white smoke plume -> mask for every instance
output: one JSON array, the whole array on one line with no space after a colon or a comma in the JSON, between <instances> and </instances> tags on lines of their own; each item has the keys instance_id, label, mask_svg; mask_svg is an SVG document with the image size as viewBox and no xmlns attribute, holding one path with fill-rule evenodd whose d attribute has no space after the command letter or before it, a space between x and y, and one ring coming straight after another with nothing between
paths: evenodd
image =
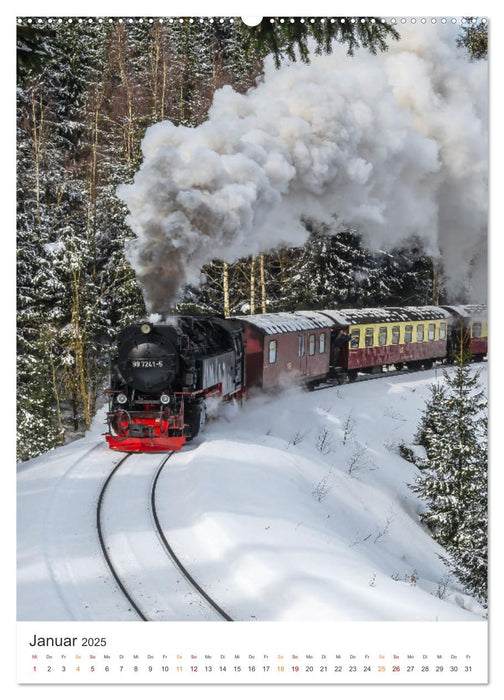
<instances>
[{"instance_id":1,"label":"white smoke plume","mask_svg":"<svg viewBox=\"0 0 504 700\"><path fill-rule=\"evenodd\" d=\"M336 221L335 231L350 225L363 233L369 246L378 249L398 244L412 235L420 236L429 255L441 256L453 288L468 286L471 273L483 289L475 290L471 301L485 301L487 201L487 61L470 62L463 50L456 48L457 27L417 25L401 29L401 41L391 43L389 52L374 56L360 49L352 59L343 46L335 45L333 55L312 56L310 64L286 62L278 71L267 58L262 80L244 96L227 86L216 92L207 121L195 128L178 127L167 121L149 127L142 143L144 161L132 184L119 187L118 194L131 211L128 221L137 238L127 253L144 291L149 311L166 313L179 298L186 284L199 284L201 266L216 258L229 261L281 247L302 245L308 236L300 221L301 215Z\"/></svg>"}]
</instances>

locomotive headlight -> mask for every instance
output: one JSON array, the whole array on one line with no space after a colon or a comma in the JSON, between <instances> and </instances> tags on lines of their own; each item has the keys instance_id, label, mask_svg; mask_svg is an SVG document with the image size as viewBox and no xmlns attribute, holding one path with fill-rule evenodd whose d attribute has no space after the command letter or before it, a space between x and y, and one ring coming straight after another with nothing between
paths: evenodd
<instances>
[{"instance_id":1,"label":"locomotive headlight","mask_svg":"<svg viewBox=\"0 0 504 700\"><path fill-rule=\"evenodd\" d=\"M160 398L161 403L165 405L168 405L170 402L170 396L166 394L163 393Z\"/></svg>"},{"instance_id":2,"label":"locomotive headlight","mask_svg":"<svg viewBox=\"0 0 504 700\"><path fill-rule=\"evenodd\" d=\"M148 334L151 332L152 328L150 324L149 323L145 323L143 324L142 324L140 329L143 334Z\"/></svg>"},{"instance_id":3,"label":"locomotive headlight","mask_svg":"<svg viewBox=\"0 0 504 700\"><path fill-rule=\"evenodd\" d=\"M120 393L117 397L117 402L120 404L125 404L127 401L127 397L124 393Z\"/></svg>"}]
</instances>

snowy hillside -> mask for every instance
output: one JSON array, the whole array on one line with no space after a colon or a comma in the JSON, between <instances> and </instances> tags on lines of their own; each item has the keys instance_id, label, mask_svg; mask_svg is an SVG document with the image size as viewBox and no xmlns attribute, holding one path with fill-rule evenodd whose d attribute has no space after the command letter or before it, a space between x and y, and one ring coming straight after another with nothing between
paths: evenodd
<instances>
[{"instance_id":1,"label":"snowy hillside","mask_svg":"<svg viewBox=\"0 0 504 700\"><path fill-rule=\"evenodd\" d=\"M216 407L217 419L209 422L203 437L171 458L161 474L157 490L158 518L172 547L195 579L235 620L480 620L486 613L476 601L462 592L438 556L443 552L417 520L423 505L407 486L414 481L418 469L399 456L398 445L412 441L431 383L442 376L438 369L311 392L291 388L276 396L254 396L242 407ZM96 533L96 504L104 481L122 456L108 450L101 435L103 415L85 438L19 466L18 474L18 620L133 620L137 618L107 568ZM175 570L153 532L148 493L162 456L156 455L132 456L119 470L115 489L104 501L104 521L116 561L131 590L143 603L152 619L211 619L195 593Z\"/></svg>"}]
</instances>

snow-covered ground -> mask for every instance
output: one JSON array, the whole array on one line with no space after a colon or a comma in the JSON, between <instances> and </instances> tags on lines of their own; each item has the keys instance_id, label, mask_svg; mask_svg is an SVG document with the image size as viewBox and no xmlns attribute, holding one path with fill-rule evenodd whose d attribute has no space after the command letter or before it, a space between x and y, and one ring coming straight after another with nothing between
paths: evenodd
<instances>
[{"instance_id":1,"label":"snow-covered ground","mask_svg":"<svg viewBox=\"0 0 504 700\"><path fill-rule=\"evenodd\" d=\"M417 519L423 505L408 487L419 471L399 455L399 444L411 442L432 382L442 377L439 369L310 392L291 388L275 396L253 395L244 406L217 407L218 419L208 422L205 435L170 459L160 477L156 495L160 522L174 550L196 580L234 620L481 620L486 613L476 601L462 592L439 557L443 552ZM96 528L96 505L103 482L122 456L109 450L102 439L103 416L98 416L87 437L18 466L18 620L138 620L109 571L100 548ZM121 467L103 504L103 519L113 558L131 588L132 596L147 608L150 619L214 619L187 582L173 568L154 531L149 506L150 485L162 458L158 455L137 455ZM486 382L486 365L480 365L482 382Z\"/></svg>"}]
</instances>

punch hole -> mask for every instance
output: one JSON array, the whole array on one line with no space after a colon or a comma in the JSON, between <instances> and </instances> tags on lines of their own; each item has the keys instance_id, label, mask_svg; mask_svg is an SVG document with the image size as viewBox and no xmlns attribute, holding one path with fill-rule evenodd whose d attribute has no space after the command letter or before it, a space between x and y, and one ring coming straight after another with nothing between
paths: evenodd
<instances>
[{"instance_id":1,"label":"punch hole","mask_svg":"<svg viewBox=\"0 0 504 700\"><path fill-rule=\"evenodd\" d=\"M263 18L261 17L243 17L241 18L244 23L245 24L250 27L258 26L261 22Z\"/></svg>"}]
</instances>

